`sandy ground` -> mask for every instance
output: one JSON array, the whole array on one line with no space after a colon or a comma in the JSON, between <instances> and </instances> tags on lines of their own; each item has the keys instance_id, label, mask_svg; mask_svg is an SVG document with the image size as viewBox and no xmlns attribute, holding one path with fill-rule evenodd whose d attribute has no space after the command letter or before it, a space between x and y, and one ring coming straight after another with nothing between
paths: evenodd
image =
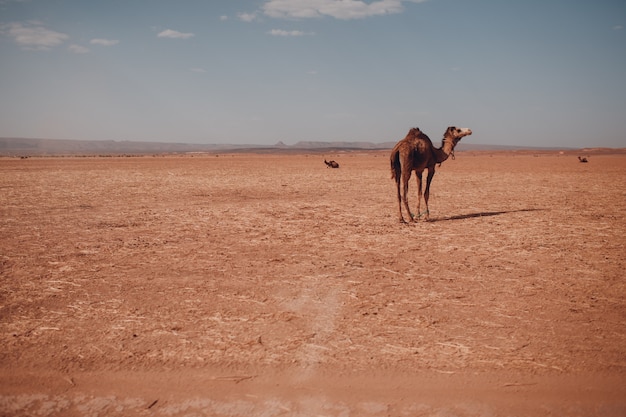
<instances>
[{"instance_id":1,"label":"sandy ground","mask_svg":"<svg viewBox=\"0 0 626 417\"><path fill-rule=\"evenodd\" d=\"M495 416L626 416L626 290L624 281L626 230L626 155L596 155L583 165L575 155L461 152L438 168L431 191L431 221L406 225L398 223L395 186L390 177L388 151L318 155L206 155L157 157L0 159L0 415L15 416ZM327 169L323 158L338 160L340 169ZM411 207L416 205L416 185L411 181Z\"/></svg>"}]
</instances>

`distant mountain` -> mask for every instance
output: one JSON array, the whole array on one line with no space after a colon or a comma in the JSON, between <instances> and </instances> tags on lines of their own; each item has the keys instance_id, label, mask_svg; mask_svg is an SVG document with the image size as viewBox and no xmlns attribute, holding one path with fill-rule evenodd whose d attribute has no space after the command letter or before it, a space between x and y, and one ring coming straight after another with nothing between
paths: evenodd
<instances>
[{"instance_id":1,"label":"distant mountain","mask_svg":"<svg viewBox=\"0 0 626 417\"><path fill-rule=\"evenodd\" d=\"M13 138L0 138L0 156L48 156L71 155L101 155L105 156L122 155L161 154L184 153L206 153L245 152L264 153L279 152L283 153L310 152L346 151L357 150L387 150L393 148L395 141L377 143L365 142L335 141L331 142L317 141L300 141L293 145L287 145L280 141L273 145L242 145L220 144L199 144L123 141L98 141L51 139ZM485 145L470 143L460 143L456 151L470 151L557 150L572 150L572 148L547 148L493 145ZM590 152L589 147L581 152ZM604 153L611 150L603 149Z\"/></svg>"},{"instance_id":2,"label":"distant mountain","mask_svg":"<svg viewBox=\"0 0 626 417\"><path fill-rule=\"evenodd\" d=\"M338 149L359 149L366 150L389 149L393 148L395 142L374 143L370 142L357 142L337 141L333 142L313 141L299 141L291 147L298 149L327 149L331 148Z\"/></svg>"},{"instance_id":3,"label":"distant mountain","mask_svg":"<svg viewBox=\"0 0 626 417\"><path fill-rule=\"evenodd\" d=\"M265 153L275 151L284 152L304 150L313 151L336 150L364 150L391 149L395 143L345 142L299 142L294 145L287 145L280 141L273 145L265 145L199 144L173 143L126 141L99 141L48 139L18 138L0 138L0 155L10 156L35 155L105 155L138 154L182 153L201 152L256 152Z\"/></svg>"},{"instance_id":4,"label":"distant mountain","mask_svg":"<svg viewBox=\"0 0 626 417\"><path fill-rule=\"evenodd\" d=\"M105 155L179 153L196 152L218 152L237 148L233 145L220 145L172 143L126 141L99 141L48 139L14 138L0 138L0 155Z\"/></svg>"}]
</instances>

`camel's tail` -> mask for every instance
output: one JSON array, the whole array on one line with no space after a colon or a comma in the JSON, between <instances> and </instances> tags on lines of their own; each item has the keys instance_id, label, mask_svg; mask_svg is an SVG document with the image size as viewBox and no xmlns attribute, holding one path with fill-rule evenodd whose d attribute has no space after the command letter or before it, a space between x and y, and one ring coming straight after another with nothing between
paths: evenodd
<instances>
[{"instance_id":1,"label":"camel's tail","mask_svg":"<svg viewBox=\"0 0 626 417\"><path fill-rule=\"evenodd\" d=\"M398 149L394 148L391 153L390 161L391 169L391 179L393 179L397 181L400 179L401 171L400 157L400 153Z\"/></svg>"}]
</instances>

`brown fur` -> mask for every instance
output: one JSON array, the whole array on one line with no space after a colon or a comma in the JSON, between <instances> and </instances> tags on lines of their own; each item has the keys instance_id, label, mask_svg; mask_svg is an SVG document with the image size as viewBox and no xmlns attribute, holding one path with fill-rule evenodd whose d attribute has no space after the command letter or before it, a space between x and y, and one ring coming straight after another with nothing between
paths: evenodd
<instances>
[{"instance_id":1,"label":"brown fur","mask_svg":"<svg viewBox=\"0 0 626 417\"><path fill-rule=\"evenodd\" d=\"M324 162L327 166L328 169L328 167L333 168L339 168L339 164L335 161L334 160L328 161L324 160Z\"/></svg>"},{"instance_id":2,"label":"brown fur","mask_svg":"<svg viewBox=\"0 0 626 417\"><path fill-rule=\"evenodd\" d=\"M403 203L411 221L415 221L415 217L410 211L407 197L408 191L408 183L414 170L417 176L418 192L417 216L421 217L423 213L428 220L429 214L428 202L431 181L435 173L435 166L446 160L453 152L455 146L461 138L472 133L470 129L450 127L445 131L441 148L435 148L429 137L417 128L411 128L406 137L397 143L393 149L390 158L392 179L396 181L399 210L399 221L404 222L402 207ZM426 211L420 214L420 206L422 195L422 174L424 169L428 169L426 187L423 195L426 206ZM400 186L402 182L402 194Z\"/></svg>"}]
</instances>

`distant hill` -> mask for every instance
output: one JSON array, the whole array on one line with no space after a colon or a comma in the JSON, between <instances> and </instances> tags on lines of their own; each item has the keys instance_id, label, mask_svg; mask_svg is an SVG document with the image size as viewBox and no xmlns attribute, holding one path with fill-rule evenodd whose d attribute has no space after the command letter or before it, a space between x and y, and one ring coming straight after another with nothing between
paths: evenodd
<instances>
[{"instance_id":1,"label":"distant hill","mask_svg":"<svg viewBox=\"0 0 626 417\"><path fill-rule=\"evenodd\" d=\"M37 156L48 155L104 155L168 153L203 152L213 152L232 148L232 146L173 143L127 141L97 141L50 139L12 138L0 138L0 155L10 156L23 155Z\"/></svg>"},{"instance_id":2,"label":"distant hill","mask_svg":"<svg viewBox=\"0 0 626 417\"><path fill-rule=\"evenodd\" d=\"M313 141L299 141L291 147L298 149L326 149L330 148L339 149L360 149L365 150L392 149L396 142L371 143L373 142L357 142L337 141L333 142Z\"/></svg>"},{"instance_id":3,"label":"distant hill","mask_svg":"<svg viewBox=\"0 0 626 417\"><path fill-rule=\"evenodd\" d=\"M100 141L21 138L0 138L0 156L27 156L100 155L104 156L121 155L196 153L223 153L230 152L279 153L316 152L367 150L384 150L391 149L397 141L379 143L339 141L332 142L316 141L302 141L290 146L280 142L273 145L195 144L106 140ZM564 150L573 151L573 148L547 148L495 145L485 145L469 143L460 143L456 151L501 151ZM585 153L614 153L626 150L620 150L605 148L587 148L578 151Z\"/></svg>"}]
</instances>

